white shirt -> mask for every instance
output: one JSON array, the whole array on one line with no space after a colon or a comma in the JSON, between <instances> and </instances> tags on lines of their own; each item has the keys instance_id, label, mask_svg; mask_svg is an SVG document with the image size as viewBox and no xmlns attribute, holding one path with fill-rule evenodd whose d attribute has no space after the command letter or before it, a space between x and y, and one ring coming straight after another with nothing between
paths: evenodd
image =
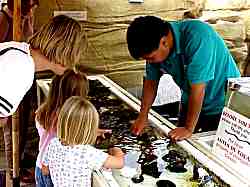
<instances>
[{"instance_id":1,"label":"white shirt","mask_svg":"<svg viewBox=\"0 0 250 187\"><path fill-rule=\"evenodd\" d=\"M18 48L16 49L11 49L1 55L0 56L0 87L1 85L0 94L0 117L6 117L12 115L16 110L21 101L26 93L31 87L33 83L34 78L35 68L34 62L30 54L29 45L26 43L14 42L10 42L0 43L0 52L8 48Z\"/></svg>"},{"instance_id":2,"label":"white shirt","mask_svg":"<svg viewBox=\"0 0 250 187\"><path fill-rule=\"evenodd\" d=\"M89 145L85 145L67 146L62 145L58 138L55 138L51 140L46 153L43 158L43 164L49 167L50 173L54 187L91 187L91 175L93 170L96 170L101 168L106 160L108 156L108 154Z\"/></svg>"},{"instance_id":3,"label":"white shirt","mask_svg":"<svg viewBox=\"0 0 250 187\"><path fill-rule=\"evenodd\" d=\"M167 74L163 74L160 79L159 83L156 97L154 101L153 106L158 106L170 103L177 102L181 100L181 91L177 84L174 81L171 75Z\"/></svg>"}]
</instances>

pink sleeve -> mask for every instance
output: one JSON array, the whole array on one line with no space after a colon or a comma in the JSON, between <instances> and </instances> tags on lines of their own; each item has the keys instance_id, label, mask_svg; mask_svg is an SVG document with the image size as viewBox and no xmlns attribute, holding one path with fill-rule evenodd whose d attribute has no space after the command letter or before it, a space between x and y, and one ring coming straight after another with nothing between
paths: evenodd
<instances>
[{"instance_id":1,"label":"pink sleeve","mask_svg":"<svg viewBox=\"0 0 250 187\"><path fill-rule=\"evenodd\" d=\"M39 136L42 137L44 135L45 131L45 129L41 126L37 120L35 120L36 127L38 131Z\"/></svg>"}]
</instances>

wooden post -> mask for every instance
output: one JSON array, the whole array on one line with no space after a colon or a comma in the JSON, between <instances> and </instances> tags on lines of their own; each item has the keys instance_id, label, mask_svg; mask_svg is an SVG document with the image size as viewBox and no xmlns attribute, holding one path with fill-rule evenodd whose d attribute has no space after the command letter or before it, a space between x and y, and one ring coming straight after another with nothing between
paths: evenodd
<instances>
[{"instance_id":1,"label":"wooden post","mask_svg":"<svg viewBox=\"0 0 250 187\"><path fill-rule=\"evenodd\" d=\"M16 41L20 41L21 39L21 0L14 0L14 5L13 20L13 39Z\"/></svg>"},{"instance_id":2,"label":"wooden post","mask_svg":"<svg viewBox=\"0 0 250 187\"><path fill-rule=\"evenodd\" d=\"M19 123L20 125L19 118L19 108L12 117L12 135L13 155L13 186L20 186L19 169L19 138L20 134ZM14 4L13 21L13 39L16 41L20 41L21 39L21 0L14 0Z\"/></svg>"},{"instance_id":3,"label":"wooden post","mask_svg":"<svg viewBox=\"0 0 250 187\"><path fill-rule=\"evenodd\" d=\"M19 170L20 166L19 162L19 142L20 130L19 126L20 122L19 117L19 106L17 110L13 115L12 118L12 138L13 156L13 186L18 186L20 185Z\"/></svg>"}]
</instances>

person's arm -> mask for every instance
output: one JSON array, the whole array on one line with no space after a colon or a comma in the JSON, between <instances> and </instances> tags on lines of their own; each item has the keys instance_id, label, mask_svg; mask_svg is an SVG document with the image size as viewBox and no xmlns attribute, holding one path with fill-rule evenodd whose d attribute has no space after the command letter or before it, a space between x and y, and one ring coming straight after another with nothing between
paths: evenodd
<instances>
[{"instance_id":1,"label":"person's arm","mask_svg":"<svg viewBox=\"0 0 250 187\"><path fill-rule=\"evenodd\" d=\"M45 129L41 126L37 118L35 118L35 125L36 127L40 138L46 133L47 133Z\"/></svg>"},{"instance_id":2,"label":"person's arm","mask_svg":"<svg viewBox=\"0 0 250 187\"><path fill-rule=\"evenodd\" d=\"M0 117L0 125L5 125L7 123L8 117ZM0 111L0 116L3 115L3 113L2 115Z\"/></svg>"},{"instance_id":3,"label":"person's arm","mask_svg":"<svg viewBox=\"0 0 250 187\"><path fill-rule=\"evenodd\" d=\"M8 33L9 27L9 25L7 20L3 14L4 13L0 13L0 23L1 27L0 32L0 42L5 42L6 37Z\"/></svg>"},{"instance_id":4,"label":"person's arm","mask_svg":"<svg viewBox=\"0 0 250 187\"><path fill-rule=\"evenodd\" d=\"M143 84L143 94L141 103L141 107L140 112L138 117L134 123L131 128L132 133L136 135L139 135L145 126L147 122L148 116L149 111L156 96L158 84L158 81L154 80L145 80Z\"/></svg>"},{"instance_id":5,"label":"person's arm","mask_svg":"<svg viewBox=\"0 0 250 187\"><path fill-rule=\"evenodd\" d=\"M42 164L41 162L42 166L41 171L42 171L42 175L46 176L50 174L49 169L50 151L51 144L49 144L43 155L42 160Z\"/></svg>"},{"instance_id":6,"label":"person's arm","mask_svg":"<svg viewBox=\"0 0 250 187\"><path fill-rule=\"evenodd\" d=\"M198 84L192 84L190 90L190 94L188 100L188 106L186 122L184 127L178 127L170 131L169 134L170 138L175 141L182 140L190 137L192 134L196 126L199 116L202 106L205 93L205 89L206 85L205 83L200 83Z\"/></svg>"},{"instance_id":7,"label":"person's arm","mask_svg":"<svg viewBox=\"0 0 250 187\"><path fill-rule=\"evenodd\" d=\"M103 167L108 168L120 169L121 168L124 166L124 154L120 148L119 148L114 147L109 149L109 154L106 160L103 165Z\"/></svg>"},{"instance_id":8,"label":"person's arm","mask_svg":"<svg viewBox=\"0 0 250 187\"><path fill-rule=\"evenodd\" d=\"M21 21L23 21L22 28L23 40L25 41L34 33L33 30L33 15L31 14L24 18L25 19Z\"/></svg>"}]
</instances>

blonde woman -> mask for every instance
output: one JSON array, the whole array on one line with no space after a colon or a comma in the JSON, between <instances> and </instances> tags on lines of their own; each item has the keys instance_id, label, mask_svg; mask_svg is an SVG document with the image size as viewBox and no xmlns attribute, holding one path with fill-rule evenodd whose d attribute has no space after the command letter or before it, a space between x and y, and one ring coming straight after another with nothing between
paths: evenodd
<instances>
[{"instance_id":1,"label":"blonde woman","mask_svg":"<svg viewBox=\"0 0 250 187\"><path fill-rule=\"evenodd\" d=\"M93 170L103 167L108 168L122 168L124 164L123 157L123 152L118 148L111 148L109 151L110 155L92 146L96 142L99 119L98 114L94 106L90 102L83 98L74 95L65 102L59 114L57 125L57 137L51 140L46 153L43 159L44 168L43 171L48 172L45 167L49 167L49 171L51 175L52 180L55 187L70 187L76 186L87 187L91 186L91 174Z\"/></svg>"},{"instance_id":2,"label":"blonde woman","mask_svg":"<svg viewBox=\"0 0 250 187\"><path fill-rule=\"evenodd\" d=\"M6 156L9 161L12 157L11 148L11 124L7 124L7 117L12 115L15 111L26 93L32 87L35 72L46 70L51 70L57 74L61 74L65 71L66 67L72 66L80 61L80 50L83 45L81 44L82 38L81 27L79 23L73 19L62 15L51 18L49 22L42 27L29 39L28 43L11 41L11 42L0 43L0 83L1 87L0 92L0 121L4 126L5 149L7 156Z\"/></svg>"},{"instance_id":3,"label":"blonde woman","mask_svg":"<svg viewBox=\"0 0 250 187\"><path fill-rule=\"evenodd\" d=\"M1 86L0 95L0 117L6 117L12 115L15 111L26 92L28 91L32 84L34 79L34 73L39 71L50 70L57 74L61 74L65 71L66 67L72 66L79 62L80 56L81 40L82 36L81 32L81 28L78 22L66 16L61 15L53 18L29 39L28 43L13 42L0 43L0 82Z\"/></svg>"}]
</instances>

